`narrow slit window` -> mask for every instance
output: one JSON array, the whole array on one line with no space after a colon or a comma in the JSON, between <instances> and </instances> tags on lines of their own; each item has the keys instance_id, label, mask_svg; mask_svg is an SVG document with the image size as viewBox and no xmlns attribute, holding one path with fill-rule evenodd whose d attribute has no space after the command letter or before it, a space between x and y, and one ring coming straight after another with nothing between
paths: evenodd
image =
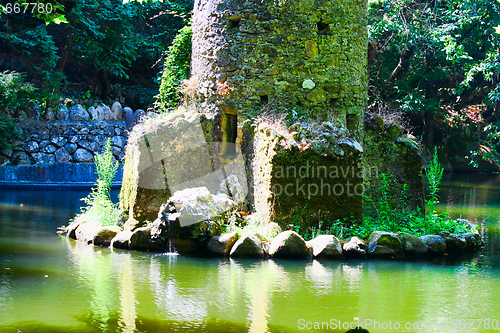
<instances>
[{"instance_id":1,"label":"narrow slit window","mask_svg":"<svg viewBox=\"0 0 500 333\"><path fill-rule=\"evenodd\" d=\"M222 140L221 155L224 157L236 157L236 149L235 145L237 136L237 115L222 113Z\"/></svg>"},{"instance_id":2,"label":"narrow slit window","mask_svg":"<svg viewBox=\"0 0 500 333\"><path fill-rule=\"evenodd\" d=\"M263 95L261 96L260 97L260 105L263 106L264 106L268 105L269 101L269 99L268 95Z\"/></svg>"},{"instance_id":3,"label":"narrow slit window","mask_svg":"<svg viewBox=\"0 0 500 333\"><path fill-rule=\"evenodd\" d=\"M228 28L231 29L238 29L240 23L240 19L235 19L237 20L229 20L228 24Z\"/></svg>"},{"instance_id":4,"label":"narrow slit window","mask_svg":"<svg viewBox=\"0 0 500 333\"><path fill-rule=\"evenodd\" d=\"M318 33L321 34L328 34L329 32L329 24L323 23L324 22L319 22L317 23Z\"/></svg>"}]
</instances>

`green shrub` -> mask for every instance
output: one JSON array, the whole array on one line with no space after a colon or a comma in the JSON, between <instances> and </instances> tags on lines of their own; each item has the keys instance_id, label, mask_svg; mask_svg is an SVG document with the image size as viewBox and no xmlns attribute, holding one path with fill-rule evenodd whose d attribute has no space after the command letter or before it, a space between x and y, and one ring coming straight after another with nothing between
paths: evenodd
<instances>
[{"instance_id":1,"label":"green shrub","mask_svg":"<svg viewBox=\"0 0 500 333\"><path fill-rule=\"evenodd\" d=\"M444 168L440 164L438 160L437 149L435 146L433 158L429 165L426 169L426 175L429 183L428 187L430 192L430 198L427 202L430 206L431 210L435 206L433 205L439 202L439 198L438 194L441 181L443 174Z\"/></svg>"},{"instance_id":2,"label":"green shrub","mask_svg":"<svg viewBox=\"0 0 500 333\"><path fill-rule=\"evenodd\" d=\"M119 214L119 210L118 205L112 202L110 196L111 183L116 174L118 167L118 162L112 160L113 158L111 144L111 140L108 139L103 153L95 156L95 162L98 178L95 186L87 197L82 199L87 205L86 207L82 208L82 213L80 214L85 216L89 222L96 222L105 226L114 225Z\"/></svg>"},{"instance_id":3,"label":"green shrub","mask_svg":"<svg viewBox=\"0 0 500 333\"><path fill-rule=\"evenodd\" d=\"M190 24L180 30L168 50L168 55L164 63L164 67L158 96L157 97L156 105L163 109L170 108L174 108L179 105L181 100L180 95L180 88L183 80L188 79L190 75L191 45L192 28Z\"/></svg>"},{"instance_id":4,"label":"green shrub","mask_svg":"<svg viewBox=\"0 0 500 333\"><path fill-rule=\"evenodd\" d=\"M379 176L381 181L376 196L380 198L375 204L377 216L364 216L363 223L359 224L351 221L351 219L337 220L330 225L322 228L323 222L319 223L318 227L305 227L295 223L291 226L307 240L314 238L319 235L326 234L334 235L339 238L346 240L353 236L357 236L366 240L373 231L400 232L406 232L418 236L437 234L442 231L447 231L451 233L462 233L473 231L473 227L469 225L453 219L446 213L437 214L433 208L425 217L420 210L408 210L406 205L407 195L407 186L403 186L402 190L396 198L389 190L395 186L386 173ZM427 175L431 175L432 182L429 186L431 193L431 199L427 201L429 205L438 202L439 196L438 195L439 187L442 175L442 168L437 160L436 153L433 160L429 165L426 171Z\"/></svg>"},{"instance_id":5,"label":"green shrub","mask_svg":"<svg viewBox=\"0 0 500 333\"><path fill-rule=\"evenodd\" d=\"M22 74L17 72L3 71L5 72L0 72L0 111L6 108L17 109L18 107L26 105L30 100L34 98L36 90L30 83L26 83Z\"/></svg>"},{"instance_id":6,"label":"green shrub","mask_svg":"<svg viewBox=\"0 0 500 333\"><path fill-rule=\"evenodd\" d=\"M12 147L8 140L13 137L13 136L18 134L18 130L16 128L15 124L12 120L11 118L5 117L2 115L0 115L0 149L6 148L8 147Z\"/></svg>"}]
</instances>

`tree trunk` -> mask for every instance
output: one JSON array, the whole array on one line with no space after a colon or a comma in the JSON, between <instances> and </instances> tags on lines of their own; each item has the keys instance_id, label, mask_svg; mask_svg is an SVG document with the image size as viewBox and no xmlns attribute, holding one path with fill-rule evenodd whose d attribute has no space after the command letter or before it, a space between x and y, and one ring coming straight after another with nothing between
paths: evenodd
<instances>
[{"instance_id":1,"label":"tree trunk","mask_svg":"<svg viewBox=\"0 0 500 333\"><path fill-rule=\"evenodd\" d=\"M434 145L434 116L433 112L427 111L424 114L424 140L427 144Z\"/></svg>"},{"instance_id":2,"label":"tree trunk","mask_svg":"<svg viewBox=\"0 0 500 333\"><path fill-rule=\"evenodd\" d=\"M65 47L63 51L63 53L60 59L58 70L60 72L64 72L64 69L67 61L72 51L73 41L74 32L74 28L71 28L71 30L67 38L66 46Z\"/></svg>"},{"instance_id":3,"label":"tree trunk","mask_svg":"<svg viewBox=\"0 0 500 333\"><path fill-rule=\"evenodd\" d=\"M104 101L104 99L106 99L108 95L110 90L110 86L106 71L102 69L99 69L97 74L99 82L100 82L101 86L101 92L100 99Z\"/></svg>"}]
</instances>

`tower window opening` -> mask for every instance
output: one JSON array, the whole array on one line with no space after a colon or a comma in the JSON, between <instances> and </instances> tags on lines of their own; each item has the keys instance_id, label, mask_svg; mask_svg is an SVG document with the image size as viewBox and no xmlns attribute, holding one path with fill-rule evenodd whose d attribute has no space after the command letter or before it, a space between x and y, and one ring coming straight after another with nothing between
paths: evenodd
<instances>
[{"instance_id":1,"label":"tower window opening","mask_svg":"<svg viewBox=\"0 0 500 333\"><path fill-rule=\"evenodd\" d=\"M268 95L263 95L261 96L260 97L260 105L263 106L264 106L268 105L269 101L269 99Z\"/></svg>"},{"instance_id":2,"label":"tower window opening","mask_svg":"<svg viewBox=\"0 0 500 333\"><path fill-rule=\"evenodd\" d=\"M329 32L329 24L324 23L322 22L318 22L317 25L318 30L319 34L328 34Z\"/></svg>"},{"instance_id":3,"label":"tower window opening","mask_svg":"<svg viewBox=\"0 0 500 333\"><path fill-rule=\"evenodd\" d=\"M238 20L229 20L228 24L228 28L231 29L238 29L240 23L240 19L236 19Z\"/></svg>"}]
</instances>

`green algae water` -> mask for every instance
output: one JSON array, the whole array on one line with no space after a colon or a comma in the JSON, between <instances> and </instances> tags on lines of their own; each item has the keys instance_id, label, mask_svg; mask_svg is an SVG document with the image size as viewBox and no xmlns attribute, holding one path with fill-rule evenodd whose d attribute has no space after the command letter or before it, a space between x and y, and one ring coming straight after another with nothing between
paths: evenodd
<instances>
[{"instance_id":1,"label":"green algae water","mask_svg":"<svg viewBox=\"0 0 500 333\"><path fill-rule=\"evenodd\" d=\"M358 261L315 261L201 259L170 255L105 249L76 243L56 234L56 227L67 224L77 211L88 191L64 190L0 190L0 332L256 332L343 332L359 323L371 332L500 332L500 177L488 175L471 175L448 179L443 185L440 210L469 219L483 226L486 248L482 251L466 258L456 259L444 257L430 262Z\"/></svg>"}]
</instances>

